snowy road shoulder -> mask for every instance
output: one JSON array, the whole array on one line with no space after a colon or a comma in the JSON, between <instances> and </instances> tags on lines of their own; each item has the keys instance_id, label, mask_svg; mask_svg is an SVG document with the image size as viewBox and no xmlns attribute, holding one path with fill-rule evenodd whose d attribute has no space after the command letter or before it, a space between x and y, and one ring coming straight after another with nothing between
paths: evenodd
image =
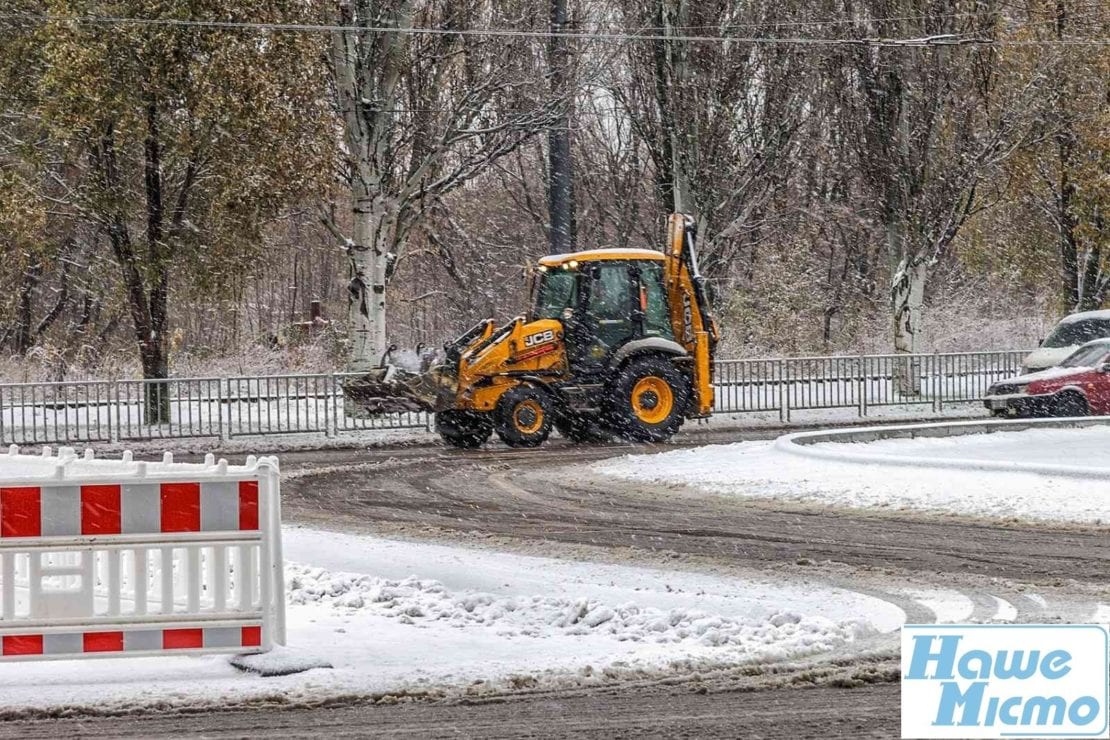
<instances>
[{"instance_id":1,"label":"snowy road shoulder","mask_svg":"<svg viewBox=\"0 0 1110 740\"><path fill-rule=\"evenodd\" d=\"M594 464L594 472L626 480L684 486L718 495L817 503L846 508L900 509L1004 519L1104 524L1110 520L1110 426L1076 429L1044 429L938 438L890 439L864 443L822 442L810 448L829 455L825 457L794 455L770 442L747 442L648 455L629 456ZM967 462L982 459L1047 464L1061 461L1090 468L1090 476L966 469ZM884 464L870 464L864 459L868 454L887 458ZM913 465L914 456L930 461L930 467ZM839 451L850 451L855 459L835 459ZM936 461L952 460L952 470L936 466Z\"/></svg>"},{"instance_id":2,"label":"snowy road shoulder","mask_svg":"<svg viewBox=\"0 0 1110 740\"><path fill-rule=\"evenodd\" d=\"M0 664L0 713L27 708L94 707L101 711L146 705L225 704L279 697L282 702L317 701L332 696L439 691L481 683L493 688L536 683L590 683L628 674L803 658L848 647L864 638L896 630L906 617L900 608L872 596L822 584L819 580L720 576L526 556L289 528L286 532L289 647L274 653L271 662L312 660L334 666L289 676L265 678L238 672L224 656L176 657Z\"/></svg>"}]
</instances>

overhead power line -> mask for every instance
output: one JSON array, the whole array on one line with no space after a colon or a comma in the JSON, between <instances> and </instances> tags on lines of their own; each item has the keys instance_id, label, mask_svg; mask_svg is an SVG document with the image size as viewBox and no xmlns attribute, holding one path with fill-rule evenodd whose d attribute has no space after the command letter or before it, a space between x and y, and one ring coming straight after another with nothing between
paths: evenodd
<instances>
[{"instance_id":1,"label":"overhead power line","mask_svg":"<svg viewBox=\"0 0 1110 740\"><path fill-rule=\"evenodd\" d=\"M180 27L213 30L248 30L274 32L351 33L399 33L414 35L531 38L563 38L593 41L672 41L718 43L743 43L768 45L825 46L849 46L854 45L904 47L973 46L1097 46L1110 45L1110 38L1034 40L1004 40L949 34L912 38L843 38L738 36L716 35L679 35L632 33L605 31L574 31L556 32L540 30L506 29L445 29L441 28L315 24L302 24L97 16L57 16L7 13L0 16L4 20L64 23L75 25L128 25L158 27Z\"/></svg>"}]
</instances>

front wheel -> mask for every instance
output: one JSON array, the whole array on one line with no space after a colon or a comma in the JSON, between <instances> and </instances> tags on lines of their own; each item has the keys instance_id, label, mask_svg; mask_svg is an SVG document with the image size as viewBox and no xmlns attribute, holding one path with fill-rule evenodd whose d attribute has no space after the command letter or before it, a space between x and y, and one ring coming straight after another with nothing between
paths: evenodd
<instances>
[{"instance_id":1,"label":"front wheel","mask_svg":"<svg viewBox=\"0 0 1110 740\"><path fill-rule=\"evenodd\" d=\"M487 441L493 432L493 425L486 415L470 411L448 410L435 413L435 428L445 442L452 446L463 449L473 449L479 447Z\"/></svg>"},{"instance_id":2,"label":"front wheel","mask_svg":"<svg viewBox=\"0 0 1110 740\"><path fill-rule=\"evenodd\" d=\"M1086 416L1090 413L1086 399L1078 393L1074 392L1067 392L1061 394L1053 400L1050 416L1059 417L1065 418Z\"/></svg>"},{"instance_id":3,"label":"front wheel","mask_svg":"<svg viewBox=\"0 0 1110 740\"><path fill-rule=\"evenodd\" d=\"M682 425L691 393L689 381L668 359L660 357L643 357L630 361L611 383L608 396L608 408L609 426L620 436L631 441L652 442L664 441L674 435Z\"/></svg>"},{"instance_id":4,"label":"front wheel","mask_svg":"<svg viewBox=\"0 0 1110 740\"><path fill-rule=\"evenodd\" d=\"M546 392L530 386L520 385L505 392L498 401L495 413L496 417L496 431L501 440L511 447L535 447L543 443L549 435L552 427L553 417L551 400Z\"/></svg>"}]
</instances>

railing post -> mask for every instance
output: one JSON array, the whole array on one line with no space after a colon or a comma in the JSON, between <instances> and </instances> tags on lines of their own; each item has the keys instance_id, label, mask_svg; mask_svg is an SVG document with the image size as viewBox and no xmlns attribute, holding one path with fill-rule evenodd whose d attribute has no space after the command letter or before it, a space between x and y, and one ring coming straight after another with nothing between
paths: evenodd
<instances>
[{"instance_id":1,"label":"railing post","mask_svg":"<svg viewBox=\"0 0 1110 740\"><path fill-rule=\"evenodd\" d=\"M120 397L119 385L118 381L112 381L109 386L108 391L109 402L114 412L109 411L108 415L109 425L109 438L111 443L118 443L120 440L120 410L122 405ZM115 425L112 424L113 414L115 418Z\"/></svg>"},{"instance_id":2,"label":"railing post","mask_svg":"<svg viewBox=\"0 0 1110 740\"><path fill-rule=\"evenodd\" d=\"M933 413L940 413L942 406L941 397L941 393L943 386L941 382L940 363L941 358L938 351L934 351L932 358L933 369L932 376Z\"/></svg>"},{"instance_id":3,"label":"railing post","mask_svg":"<svg viewBox=\"0 0 1110 740\"><path fill-rule=\"evenodd\" d=\"M331 438L337 434L337 429L333 428L333 417L332 410L333 406L336 402L336 377L334 373L325 377L324 382L324 426L326 438ZM337 428L337 417L335 418Z\"/></svg>"},{"instance_id":4,"label":"railing post","mask_svg":"<svg viewBox=\"0 0 1110 740\"><path fill-rule=\"evenodd\" d=\"M780 421L788 423L790 420L790 392L791 388L790 375L790 363L789 359L780 360L782 372L780 374L781 381L780 386Z\"/></svg>"},{"instance_id":5,"label":"railing post","mask_svg":"<svg viewBox=\"0 0 1110 740\"><path fill-rule=\"evenodd\" d=\"M225 398L230 400L230 379L224 379L217 380L217 405L218 411L217 420L219 428L220 438L223 441L231 440L230 403L227 404L227 412L225 420ZM225 394L224 383L228 383L227 393Z\"/></svg>"},{"instance_id":6,"label":"railing post","mask_svg":"<svg viewBox=\"0 0 1110 740\"><path fill-rule=\"evenodd\" d=\"M867 396L868 392L868 382L866 357L861 355L859 358L859 381L860 385L859 392L859 415L862 419L867 416L868 412Z\"/></svg>"}]
</instances>

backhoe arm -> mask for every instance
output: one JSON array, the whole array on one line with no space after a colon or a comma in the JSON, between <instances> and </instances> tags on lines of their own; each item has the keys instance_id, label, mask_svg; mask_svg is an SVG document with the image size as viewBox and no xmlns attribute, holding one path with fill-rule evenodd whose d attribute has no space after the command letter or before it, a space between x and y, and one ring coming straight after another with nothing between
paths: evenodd
<instances>
[{"instance_id":1,"label":"backhoe arm","mask_svg":"<svg viewBox=\"0 0 1110 740\"><path fill-rule=\"evenodd\" d=\"M701 417L712 412L714 397L712 378L712 365L715 348L719 338L716 324L711 315L705 293L704 281L698 272L696 249L696 225L691 215L673 214L668 219L668 242L664 267L664 280L667 292L672 326L676 339L694 359L693 383L698 412Z\"/></svg>"}]
</instances>

